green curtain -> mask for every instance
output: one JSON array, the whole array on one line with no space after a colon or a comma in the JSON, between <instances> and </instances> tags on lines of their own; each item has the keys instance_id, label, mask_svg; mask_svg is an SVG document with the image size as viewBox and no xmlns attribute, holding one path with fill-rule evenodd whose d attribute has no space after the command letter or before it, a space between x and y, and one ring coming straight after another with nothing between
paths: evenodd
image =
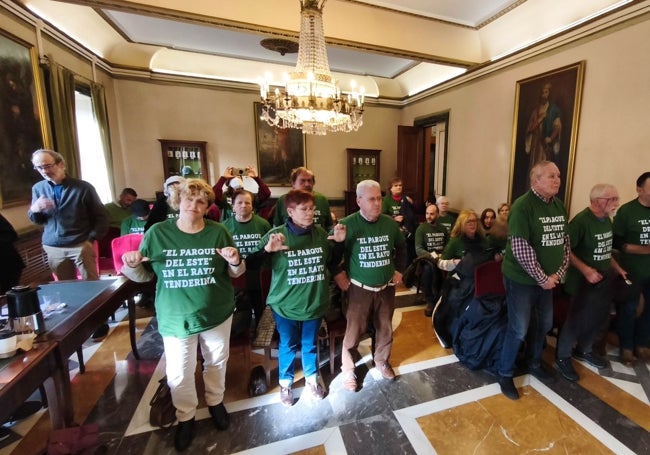
<instances>
[{"instance_id":1,"label":"green curtain","mask_svg":"<svg viewBox=\"0 0 650 455\"><path fill-rule=\"evenodd\" d=\"M51 62L50 71L50 92L52 104L52 120L56 151L63 155L66 162L66 167L68 175L76 178L80 178L79 161L79 147L77 139L75 112L75 77L73 72L58 64Z\"/></svg>"},{"instance_id":2,"label":"green curtain","mask_svg":"<svg viewBox=\"0 0 650 455\"><path fill-rule=\"evenodd\" d=\"M110 139L110 133L104 86L100 84L91 81L90 86L93 111L98 127L104 153L105 164L110 188L111 194L115 194L113 168L112 149Z\"/></svg>"}]
</instances>

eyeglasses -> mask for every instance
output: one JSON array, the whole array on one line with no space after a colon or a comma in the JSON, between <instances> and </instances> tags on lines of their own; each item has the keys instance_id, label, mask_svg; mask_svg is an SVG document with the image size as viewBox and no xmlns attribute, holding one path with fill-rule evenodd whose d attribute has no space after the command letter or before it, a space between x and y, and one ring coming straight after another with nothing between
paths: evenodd
<instances>
[{"instance_id":1,"label":"eyeglasses","mask_svg":"<svg viewBox=\"0 0 650 455\"><path fill-rule=\"evenodd\" d=\"M619 201L619 197L617 196L615 197L608 197L610 198L604 197L599 197L595 199L597 199L604 200L609 203L610 202L617 202Z\"/></svg>"},{"instance_id":2,"label":"eyeglasses","mask_svg":"<svg viewBox=\"0 0 650 455\"><path fill-rule=\"evenodd\" d=\"M58 164L56 163L51 163L53 164L38 165L34 165L33 169L40 171L48 171L55 167Z\"/></svg>"},{"instance_id":3,"label":"eyeglasses","mask_svg":"<svg viewBox=\"0 0 650 455\"><path fill-rule=\"evenodd\" d=\"M476 219L469 219L465 222L468 224L473 223L471 224L476 223L479 221Z\"/></svg>"}]
</instances>

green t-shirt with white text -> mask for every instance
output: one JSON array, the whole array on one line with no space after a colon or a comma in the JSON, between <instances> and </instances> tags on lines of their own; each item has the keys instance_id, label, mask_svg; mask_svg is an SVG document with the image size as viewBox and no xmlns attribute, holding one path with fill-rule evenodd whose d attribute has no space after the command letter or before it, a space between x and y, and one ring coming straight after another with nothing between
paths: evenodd
<instances>
[{"instance_id":1,"label":"green t-shirt with white text","mask_svg":"<svg viewBox=\"0 0 650 455\"><path fill-rule=\"evenodd\" d=\"M221 225L211 220L205 220L205 227L198 233L188 234L179 230L173 218L153 225L146 233L140 247L141 255L150 259L149 263L157 277L155 305L158 322L158 329L161 335L183 338L218 326L231 316L234 310L234 294L231 279L228 274L229 264L218 253L216 249L235 245L229 232Z\"/></svg>"},{"instance_id":2,"label":"green t-shirt with white text","mask_svg":"<svg viewBox=\"0 0 650 455\"><path fill-rule=\"evenodd\" d=\"M289 320L302 321L316 319L322 317L327 310L329 303L329 285L332 254L332 247L327 239L328 233L321 227L315 224L311 231L302 235L297 235L290 232L286 225L281 225L268 232L259 243L256 251L261 251L268 242L271 233L282 233L285 238L284 244L290 249L269 253L272 272L272 276L267 303L276 313Z\"/></svg>"},{"instance_id":3,"label":"green t-shirt with white text","mask_svg":"<svg viewBox=\"0 0 650 455\"><path fill-rule=\"evenodd\" d=\"M509 237L519 237L525 239L535 251L537 260L545 273L549 275L557 272L563 264L564 258L564 237L567 231L567 217L563 203L555 197L547 204L530 189L513 203L508 220L508 231ZM504 257L502 268L504 276L520 284L537 285L536 281L523 269L513 254L510 240L508 240Z\"/></svg>"},{"instance_id":4,"label":"green t-shirt with white text","mask_svg":"<svg viewBox=\"0 0 650 455\"><path fill-rule=\"evenodd\" d=\"M618 210L613 222L613 228L614 236L620 238L622 244L643 245L650 245L650 207L646 207L639 203L638 198L622 205ZM630 273L633 279L650 279L650 255L631 254L621 251L619 262L623 269Z\"/></svg>"},{"instance_id":5,"label":"green t-shirt with white text","mask_svg":"<svg viewBox=\"0 0 650 455\"><path fill-rule=\"evenodd\" d=\"M575 216L570 222L568 228L572 253L587 265L594 268L604 275L610 269L613 237L611 220L607 217L601 218L596 217L590 209L586 208ZM576 295L585 280L583 275L575 266L570 266L567 272L565 286L565 290L572 295Z\"/></svg>"},{"instance_id":6,"label":"green t-shirt with white text","mask_svg":"<svg viewBox=\"0 0 650 455\"><path fill-rule=\"evenodd\" d=\"M252 219L247 222L240 222L236 220L235 215L228 218L222 222L223 226L230 232L242 258L246 258L250 253L256 250L262 236L271 229L270 223L263 218L257 215L253 215Z\"/></svg>"},{"instance_id":7,"label":"green t-shirt with white text","mask_svg":"<svg viewBox=\"0 0 650 455\"><path fill-rule=\"evenodd\" d=\"M345 251L344 256L347 267L348 276L365 285L378 287L386 284L392 279L396 269L394 257L396 247L405 245L405 240L397 223L387 215L381 214L375 222L370 222L363 218L358 211L340 220L346 227Z\"/></svg>"}]
</instances>

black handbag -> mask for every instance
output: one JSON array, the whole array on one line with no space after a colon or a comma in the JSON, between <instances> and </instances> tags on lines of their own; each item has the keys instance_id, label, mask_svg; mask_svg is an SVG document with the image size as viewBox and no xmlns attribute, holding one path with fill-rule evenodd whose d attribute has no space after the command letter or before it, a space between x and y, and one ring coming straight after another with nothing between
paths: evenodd
<instances>
[{"instance_id":1,"label":"black handbag","mask_svg":"<svg viewBox=\"0 0 650 455\"><path fill-rule=\"evenodd\" d=\"M149 421L151 426L164 428L169 427L176 421L176 409L173 404L171 395L171 391L167 383L167 380L166 376L159 380L159 385L150 402L150 412Z\"/></svg>"}]
</instances>

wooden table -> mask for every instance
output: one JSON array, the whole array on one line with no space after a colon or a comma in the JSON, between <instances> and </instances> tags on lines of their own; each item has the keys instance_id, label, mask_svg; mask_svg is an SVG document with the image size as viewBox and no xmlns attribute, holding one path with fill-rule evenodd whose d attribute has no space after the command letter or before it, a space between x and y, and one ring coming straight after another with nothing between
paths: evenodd
<instances>
[{"instance_id":1,"label":"wooden table","mask_svg":"<svg viewBox=\"0 0 650 455\"><path fill-rule=\"evenodd\" d=\"M57 350L57 344L54 340L35 343L33 349L27 352L21 351L16 355L8 359L0 359L0 418L0 422L6 421L18 407L22 405L41 384L45 385L51 419L53 426L55 422L60 426L65 419L65 413L61 403L60 396L67 383L69 389L69 376L66 365L62 365Z\"/></svg>"},{"instance_id":2,"label":"wooden table","mask_svg":"<svg viewBox=\"0 0 650 455\"><path fill-rule=\"evenodd\" d=\"M55 344L55 362L63 371L64 381L54 383L50 388L46 383L46 391L50 409L55 409L55 413L51 412L52 428L57 429L73 424L73 410L67 360L124 302L132 297L137 285L123 276L113 278L91 281L80 280L55 282L40 286L39 297L42 302L45 297L50 297L58 294L61 303L65 303L67 307L61 312L45 318L46 331L37 337L38 342L51 342Z\"/></svg>"}]
</instances>

